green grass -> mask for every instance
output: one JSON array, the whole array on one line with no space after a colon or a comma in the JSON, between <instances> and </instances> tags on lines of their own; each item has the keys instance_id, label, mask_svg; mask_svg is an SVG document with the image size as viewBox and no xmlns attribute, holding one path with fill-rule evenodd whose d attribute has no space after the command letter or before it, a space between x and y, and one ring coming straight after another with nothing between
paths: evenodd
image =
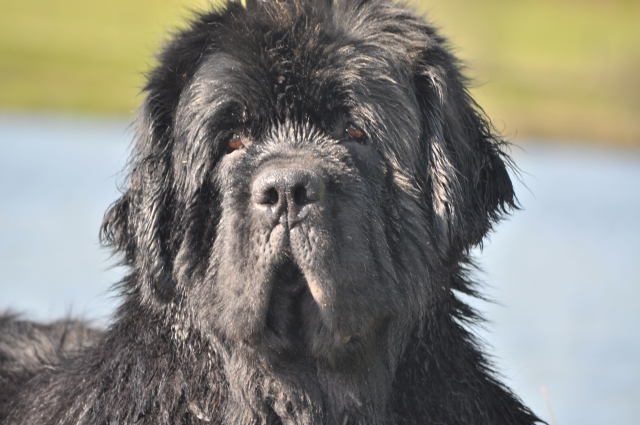
<instances>
[{"instance_id":1,"label":"green grass","mask_svg":"<svg viewBox=\"0 0 640 425\"><path fill-rule=\"evenodd\" d=\"M413 3L440 27L469 66L469 74L476 83L473 93L495 123L507 136L586 140L640 146L640 0L417 0ZM66 0L0 0L0 109L57 110L122 114L132 112L140 102L140 88L167 29L176 28L189 13L188 8L201 9L207 0L114 0L106 1Z\"/></svg>"},{"instance_id":2,"label":"green grass","mask_svg":"<svg viewBox=\"0 0 640 425\"><path fill-rule=\"evenodd\" d=\"M123 113L134 111L141 100L138 95L143 84L144 74L153 62L153 56L161 42L165 39L166 30L174 28L188 15L188 7L201 8L206 1L147 0L120 0L98 1L74 0L0 0L0 105L5 108Z\"/></svg>"},{"instance_id":3,"label":"green grass","mask_svg":"<svg viewBox=\"0 0 640 425\"><path fill-rule=\"evenodd\" d=\"M640 0L451 0L443 1L427 0L422 6L450 38L470 68L470 73L477 85L472 92L497 126L508 135L597 141L640 146Z\"/></svg>"}]
</instances>

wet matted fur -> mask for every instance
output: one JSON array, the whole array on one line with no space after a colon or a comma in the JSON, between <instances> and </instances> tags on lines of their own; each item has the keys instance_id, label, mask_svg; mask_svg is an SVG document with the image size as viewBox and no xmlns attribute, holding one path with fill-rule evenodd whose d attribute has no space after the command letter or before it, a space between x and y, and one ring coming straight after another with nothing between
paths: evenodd
<instances>
[{"instance_id":1,"label":"wet matted fur","mask_svg":"<svg viewBox=\"0 0 640 425\"><path fill-rule=\"evenodd\" d=\"M146 86L124 194L105 214L102 241L120 255L129 272L119 287L123 300L112 325L100 335L78 322L64 321L45 326L5 317L0 325L0 421L4 424L451 424L532 424L538 419L496 378L466 325L480 320L455 294L477 295L468 274L469 251L516 202L500 140L469 96L458 64L435 29L407 9L383 0L306 1L228 3L223 9L200 15L165 46Z\"/></svg>"}]
</instances>

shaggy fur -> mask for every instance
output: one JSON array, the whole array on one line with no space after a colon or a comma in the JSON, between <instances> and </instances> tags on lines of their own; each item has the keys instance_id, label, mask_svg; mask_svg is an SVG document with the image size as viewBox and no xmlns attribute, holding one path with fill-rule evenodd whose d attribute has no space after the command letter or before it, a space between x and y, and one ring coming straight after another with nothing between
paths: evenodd
<instances>
[{"instance_id":1,"label":"shaggy fur","mask_svg":"<svg viewBox=\"0 0 640 425\"><path fill-rule=\"evenodd\" d=\"M477 295L466 271L470 266L469 251L516 202L500 140L467 93L459 65L435 30L409 11L384 0L292 1L229 3L223 9L200 15L168 43L148 81L128 171L128 184L121 198L107 211L101 233L104 244L120 254L129 271L119 287L123 300L112 325L101 334L69 320L43 327L6 316L0 324L0 421L4 424L381 424L532 424L538 420L495 376L466 326L480 320L455 294Z\"/></svg>"}]
</instances>

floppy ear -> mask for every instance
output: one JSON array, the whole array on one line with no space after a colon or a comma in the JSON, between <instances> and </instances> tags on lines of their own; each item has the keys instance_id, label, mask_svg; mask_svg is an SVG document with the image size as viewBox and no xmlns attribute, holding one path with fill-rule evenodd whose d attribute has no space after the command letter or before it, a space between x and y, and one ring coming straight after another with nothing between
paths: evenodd
<instances>
[{"instance_id":1,"label":"floppy ear","mask_svg":"<svg viewBox=\"0 0 640 425\"><path fill-rule=\"evenodd\" d=\"M166 121L170 116L165 117L155 109L153 103L164 99L169 106L171 99L166 91L158 91L151 88L149 92L149 97L138 111L137 130L129 163L127 189L120 199L115 202L104 215L101 231L101 238L103 245L111 247L115 252L124 254L123 263L131 268L132 279L128 282L134 286L140 285L143 289L142 296L158 295L162 299L170 299L172 290L170 254L168 250L167 228L171 222L171 206L173 197L170 153L173 141L170 132L170 124Z\"/></svg>"},{"instance_id":2,"label":"floppy ear","mask_svg":"<svg viewBox=\"0 0 640 425\"><path fill-rule=\"evenodd\" d=\"M414 73L414 82L423 117L422 141L427 164L426 177L427 199L431 206L432 220L439 250L443 256L456 256L482 241L483 237L503 214L516 207L516 200L506 164L511 160L499 149L506 144L494 130L479 108L470 96L465 86L466 80L461 74L457 60L444 48L444 41L431 32L432 39L418 57Z\"/></svg>"},{"instance_id":3,"label":"floppy ear","mask_svg":"<svg viewBox=\"0 0 640 425\"><path fill-rule=\"evenodd\" d=\"M139 285L143 289L142 296L158 298L165 301L172 298L175 285L173 274L173 263L181 241L174 239L180 230L173 227L176 216L180 214L176 192L176 181L173 153L175 141L175 117L181 94L197 70L207 52L213 45L211 38L222 17L217 12L197 17L189 29L175 35L158 57L159 64L149 76L145 87L146 99L138 112L136 133L128 166L127 191L106 211L101 228L101 242L123 256L123 263L130 267L130 277L124 281L133 288ZM230 9L243 6L231 4Z\"/></svg>"}]
</instances>

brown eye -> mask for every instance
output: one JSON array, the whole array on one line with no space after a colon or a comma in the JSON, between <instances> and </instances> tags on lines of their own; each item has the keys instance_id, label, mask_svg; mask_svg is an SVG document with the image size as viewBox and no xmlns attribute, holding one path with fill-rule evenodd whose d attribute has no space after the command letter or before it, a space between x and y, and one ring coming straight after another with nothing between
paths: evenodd
<instances>
[{"instance_id":1,"label":"brown eye","mask_svg":"<svg viewBox=\"0 0 640 425\"><path fill-rule=\"evenodd\" d=\"M349 137L350 137L360 142L363 142L366 136L365 132L361 129L351 124L349 124L346 129L345 131Z\"/></svg>"},{"instance_id":2,"label":"brown eye","mask_svg":"<svg viewBox=\"0 0 640 425\"><path fill-rule=\"evenodd\" d=\"M243 145L243 140L241 136L235 133L234 133L230 139L228 141L228 146L231 150L235 150L239 148Z\"/></svg>"}]
</instances>

